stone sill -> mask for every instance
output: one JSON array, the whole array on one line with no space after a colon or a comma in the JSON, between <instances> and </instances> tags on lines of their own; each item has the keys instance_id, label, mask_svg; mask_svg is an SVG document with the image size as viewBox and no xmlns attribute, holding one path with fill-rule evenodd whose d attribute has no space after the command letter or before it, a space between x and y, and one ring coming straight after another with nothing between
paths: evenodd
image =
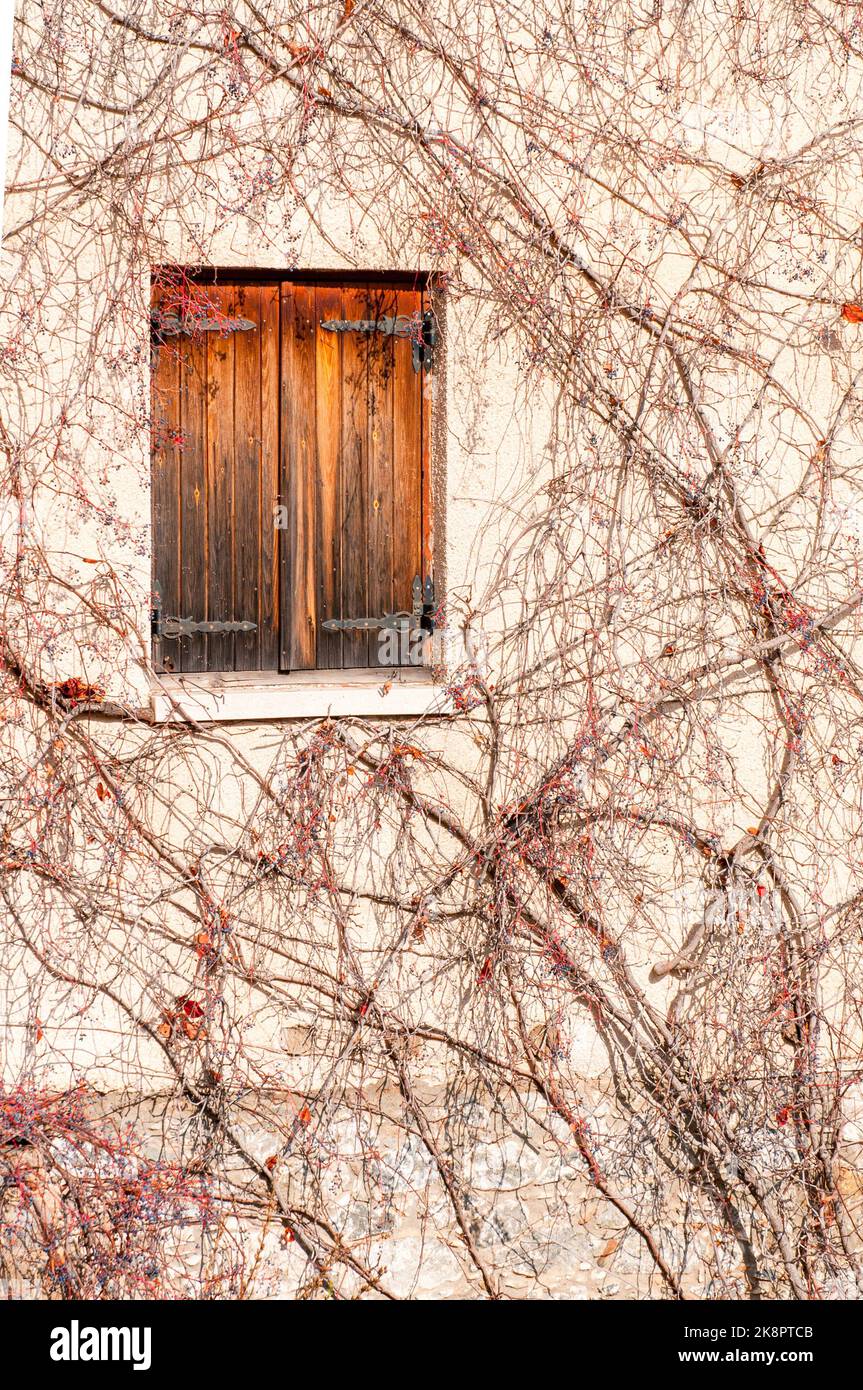
<instances>
[{"instance_id":1,"label":"stone sill","mask_svg":"<svg viewBox=\"0 0 863 1390\"><path fill-rule=\"evenodd\" d=\"M175 721L216 722L322 718L353 716L382 719L452 714L452 701L427 669L393 671L383 668L376 670L298 672L284 675L272 672L194 673L156 676L151 696L151 718L155 724Z\"/></svg>"}]
</instances>

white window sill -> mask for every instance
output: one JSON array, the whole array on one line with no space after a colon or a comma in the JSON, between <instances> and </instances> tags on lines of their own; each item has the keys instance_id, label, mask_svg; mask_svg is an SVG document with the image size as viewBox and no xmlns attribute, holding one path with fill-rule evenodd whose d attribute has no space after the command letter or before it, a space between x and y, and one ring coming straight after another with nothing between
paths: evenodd
<instances>
[{"instance_id":1,"label":"white window sill","mask_svg":"<svg viewBox=\"0 0 863 1390\"><path fill-rule=\"evenodd\" d=\"M443 686L434 683L429 670L404 668L395 672L384 668L377 670L296 672L286 676L271 672L194 673L157 676L151 696L151 718L156 724L190 719L205 722L305 719L352 716L386 718L452 713L453 705Z\"/></svg>"}]
</instances>

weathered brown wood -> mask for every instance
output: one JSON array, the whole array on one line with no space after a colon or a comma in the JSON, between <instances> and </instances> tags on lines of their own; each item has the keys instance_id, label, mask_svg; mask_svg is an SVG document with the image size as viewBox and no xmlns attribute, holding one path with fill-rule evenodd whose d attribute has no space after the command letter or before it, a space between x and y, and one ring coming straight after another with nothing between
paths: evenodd
<instances>
[{"instance_id":1,"label":"weathered brown wood","mask_svg":"<svg viewBox=\"0 0 863 1390\"><path fill-rule=\"evenodd\" d=\"M396 608L393 585L394 481L393 385L394 371L394 338L376 333L369 341L369 393L368 416L369 442L369 492L370 496L368 557L369 611L374 616ZM396 291L374 287L370 293L370 317L378 318L398 314ZM369 665L390 664L381 660L380 633L372 632L369 637Z\"/></svg>"},{"instance_id":2,"label":"weathered brown wood","mask_svg":"<svg viewBox=\"0 0 863 1390\"><path fill-rule=\"evenodd\" d=\"M421 467L422 427L422 374L413 370L411 340L402 337L394 342L394 435L393 468L394 523L393 542L393 579L395 609L411 608L413 578L422 571L422 490ZM399 314L410 316L421 312L421 293L411 290L399 290L397 296Z\"/></svg>"},{"instance_id":3,"label":"weathered brown wood","mask_svg":"<svg viewBox=\"0 0 863 1390\"><path fill-rule=\"evenodd\" d=\"M279 535L281 554L282 668L288 670L316 668L319 625L317 620L316 525L316 349L315 287L286 283L281 286L281 496L287 512L287 529Z\"/></svg>"},{"instance_id":4,"label":"weathered brown wood","mask_svg":"<svg viewBox=\"0 0 863 1390\"><path fill-rule=\"evenodd\" d=\"M161 585L165 615L212 621L249 620L258 624L254 633L199 635L157 643L174 670L333 669L381 664L379 631L324 633L321 622L410 608L414 575L430 573L429 399L425 378L413 371L411 341L378 334L322 331L321 319L378 319L395 314L418 315L423 305L422 293L373 282L365 286L257 280L208 286L204 295L213 312L252 319L255 331L182 337L160 349L153 376L153 475L154 577ZM286 530L274 530L275 504L284 503Z\"/></svg>"},{"instance_id":5,"label":"weathered brown wood","mask_svg":"<svg viewBox=\"0 0 863 1390\"><path fill-rule=\"evenodd\" d=\"M152 376L152 533L154 593L157 587L164 612L173 612L180 593L180 460L181 416L179 386L179 356L175 345L164 344L155 353ZM154 646L154 661L158 669L177 670L176 643L156 639ZM163 296L156 290L153 299L154 307L159 307Z\"/></svg>"},{"instance_id":6,"label":"weathered brown wood","mask_svg":"<svg viewBox=\"0 0 863 1390\"><path fill-rule=\"evenodd\" d=\"M280 647L279 628L280 618L278 560L278 533L275 528L274 510L279 500L279 460L280 366L279 286L273 284L260 287L261 382L261 535L259 609L259 664L262 670L278 668Z\"/></svg>"},{"instance_id":7,"label":"weathered brown wood","mask_svg":"<svg viewBox=\"0 0 863 1390\"><path fill-rule=\"evenodd\" d=\"M341 587L341 496L340 473L342 357L343 335L321 330L320 319L343 319L341 289L321 286L316 293L316 562L318 607L317 664L319 668L337 668L342 666L342 634L325 632L320 624L327 619L343 617Z\"/></svg>"},{"instance_id":8,"label":"weathered brown wood","mask_svg":"<svg viewBox=\"0 0 863 1390\"><path fill-rule=\"evenodd\" d=\"M368 408L370 337L355 333L347 333L342 340L342 389L340 468L341 502L341 617L369 614L368 579L369 550L368 533ZM344 633L342 644L342 666L346 668L366 667L369 663L369 634L361 631ZM348 288L342 294L342 316L349 320L366 319L369 307L366 292L361 288Z\"/></svg>"},{"instance_id":9,"label":"weathered brown wood","mask_svg":"<svg viewBox=\"0 0 863 1390\"><path fill-rule=\"evenodd\" d=\"M260 564L261 558L261 467L262 449L260 290L258 286L238 287L234 301L238 314L259 326L255 330L234 334L234 430L233 453L234 484L232 582L234 619L259 623ZM237 633L234 639L234 670L259 669L260 631Z\"/></svg>"},{"instance_id":10,"label":"weathered brown wood","mask_svg":"<svg viewBox=\"0 0 863 1390\"><path fill-rule=\"evenodd\" d=\"M421 376L422 417L421 462L421 527L422 577L434 576L434 516L432 486L432 413L433 377L424 371ZM428 290L423 290L421 302L422 311L432 310L433 306Z\"/></svg>"},{"instance_id":11,"label":"weathered brown wood","mask_svg":"<svg viewBox=\"0 0 863 1390\"><path fill-rule=\"evenodd\" d=\"M208 507L207 530L208 604L207 618L212 621L228 621L234 618L233 599L234 408L234 363L236 335L213 335L208 336L207 417L208 455L207 462ZM208 636L208 670L233 670L234 637L231 633ZM234 307L234 296L230 287L215 287L211 292L212 301L221 313L232 315Z\"/></svg>"},{"instance_id":12,"label":"weathered brown wood","mask_svg":"<svg viewBox=\"0 0 863 1390\"><path fill-rule=\"evenodd\" d=\"M177 339L180 371L183 445L180 465L181 481L181 572L180 595L177 607L168 610L173 616L202 618L207 612L207 568L205 564L207 501L206 461L206 343L203 337L198 339ZM207 665L207 643L204 635L196 634L171 643L179 654L177 669L189 672L205 670Z\"/></svg>"}]
</instances>

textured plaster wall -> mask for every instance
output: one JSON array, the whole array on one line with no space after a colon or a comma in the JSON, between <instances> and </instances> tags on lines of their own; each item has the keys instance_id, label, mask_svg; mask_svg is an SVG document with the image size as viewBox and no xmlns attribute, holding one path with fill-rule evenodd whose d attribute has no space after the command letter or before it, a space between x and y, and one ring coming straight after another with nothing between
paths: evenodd
<instances>
[{"instance_id":1,"label":"textured plaster wall","mask_svg":"<svg viewBox=\"0 0 863 1390\"><path fill-rule=\"evenodd\" d=\"M232 210L233 191L218 169L178 172L166 189L154 178L148 254L130 262L99 204L79 198L27 256L28 294L16 297L15 276L25 254L14 250L0 317L0 340L14 357L17 385L4 402L7 428L33 443L50 437L58 393L68 402L64 458L45 452L43 473L25 508L5 512L1 539L7 555L22 525L37 539L51 568L112 617L113 638L84 602L70 602L68 623L48 640L22 616L16 636L50 683L74 675L104 686L109 700L134 713L149 704L150 506L148 314L151 264L319 271L445 271L409 233L394 241L389 213L410 204L410 168L377 199L374 152L352 146L342 153L356 165L357 199L349 203L322 183L244 214ZM433 380L435 569L455 624L483 600L485 638L490 644L516 615L497 594L497 569L538 508L551 470L549 443L556 421L554 388L536 372L526 372L521 346L476 299L449 292L441 305L445 342ZM525 1134L516 1139L476 1097L465 1092L453 1110L475 1186L489 1198L474 1232L479 1248L492 1250L510 1292L545 1288L551 1295L621 1297L654 1292L643 1248L592 1191L565 1136L525 1098ZM162 1099L173 1082L160 1047L129 1033L121 1007L94 1001L86 990L45 978L23 952L7 947L1 965L10 984L2 1031L4 1078L62 1089L83 1079L104 1094L106 1107L122 1098L130 1073L145 1080L152 1094L137 1110L155 1148L166 1141L181 1153L188 1118ZM469 1287L452 1243L418 1224L419 1196L448 1235L451 1218L442 1185L423 1153L387 1118L385 1097L377 1142L381 1164L378 1207L353 1211L352 1163L360 1154L348 1105L341 1116L340 1178L348 1233L376 1227L394 1286L405 1294L453 1296ZM272 772L285 729L243 722L224 727L190 759L187 747L162 755L148 821L189 862L256 814L255 779L238 776L232 748L261 776ZM307 1044L317 1019L299 1006L288 1026L237 989L230 999L231 1029L242 1032L243 1054L274 1078L273 1093L244 1121L249 1145L263 1161L270 1143L268 1118L319 1082L319 1063ZM760 736L764 708L754 699L750 719L714 731L737 771L742 796L706 807L711 830L727 844L744 833L768 783ZM582 1079L584 1100L599 1121L610 1115L609 1055L586 1007L571 1006L567 1066ZM667 876L668 896L657 900L656 922L672 953L692 918L667 847L653 839L643 850L655 877ZM836 393L829 358L779 353L773 371L791 381L803 369L811 415L829 419ZM443 757L468 772L477 766L481 716L442 722L428 737ZM106 748L120 756L163 737L135 719L104 717L92 726ZM97 948L146 965L148 944L144 912L122 920ZM20 229L33 212L42 165L22 166L17 149L17 179L32 190L7 200L5 229ZM424 1098L446 1107L442 1051L425 1044L414 1059ZM666 1008L675 987L650 978L654 959L632 934L633 972L653 1002ZM711 409L719 442L729 442L744 411L729 371L724 399ZM596 519L587 506L568 540L587 565L596 555ZM273 1265L272 1295L291 1285L290 1260L271 1231L262 1245ZM712 1241L706 1230L692 1246L688 1276L694 1293L709 1293L699 1263ZM683 256L663 259L661 289L670 296L693 269ZM375 868L357 853L347 828L336 851L362 882ZM850 1091L848 1136L853 1158L863 1143L863 1101ZM479 809L454 781L452 809L471 825ZM33 1047L33 1017L53 1019L43 1047ZM182 951L158 964L183 987ZM67 926L59 910L40 925L61 937ZM549 1208L549 1196L563 1175L565 1210ZM150 885L129 881L128 901L143 902ZM562 718L548 737L564 740L568 707L561 695ZM770 469L763 480L766 508L778 483ZM600 1157L611 1173L617 1161L613 1143ZM456 1014L461 1002L454 990L441 1007ZM587 451L590 442L573 436L566 447ZM265 918L269 905L263 892L255 908ZM16 734L26 752L28 731ZM28 578L37 596L39 573ZM769 467L782 467L781 449Z\"/></svg>"}]
</instances>

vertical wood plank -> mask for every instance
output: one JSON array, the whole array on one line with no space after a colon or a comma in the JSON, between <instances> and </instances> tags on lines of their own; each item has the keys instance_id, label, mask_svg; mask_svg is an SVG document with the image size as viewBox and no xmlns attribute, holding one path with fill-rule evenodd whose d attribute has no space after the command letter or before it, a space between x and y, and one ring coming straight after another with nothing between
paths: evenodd
<instances>
[{"instance_id":1,"label":"vertical wood plank","mask_svg":"<svg viewBox=\"0 0 863 1390\"><path fill-rule=\"evenodd\" d=\"M318 635L316 473L316 308L314 287L285 283L281 287L281 495L287 510L287 530L280 532L282 637L282 669L291 670L316 668Z\"/></svg>"},{"instance_id":2,"label":"vertical wood plank","mask_svg":"<svg viewBox=\"0 0 863 1390\"><path fill-rule=\"evenodd\" d=\"M430 576L434 579L434 519L432 485L432 412L433 376L424 371L421 375L422 418L421 463L421 529L422 577ZM423 312L434 308L427 288L422 295L421 307Z\"/></svg>"},{"instance_id":3,"label":"vertical wood plank","mask_svg":"<svg viewBox=\"0 0 863 1390\"><path fill-rule=\"evenodd\" d=\"M274 523L274 509L279 499L279 286L272 284L260 288L261 374L261 507L260 524L261 538L259 616L259 661L262 669L277 669L279 664L279 604L278 537Z\"/></svg>"},{"instance_id":4,"label":"vertical wood plank","mask_svg":"<svg viewBox=\"0 0 863 1390\"><path fill-rule=\"evenodd\" d=\"M208 334L207 355L207 402L208 476L207 559L209 575L207 618L212 621L227 621L233 619L233 569L234 373L235 335L223 335ZM208 670L229 670L233 668L234 639L230 633L208 636ZM213 287L211 298L215 309L229 316L233 308L233 295L230 287Z\"/></svg>"},{"instance_id":5,"label":"vertical wood plank","mask_svg":"<svg viewBox=\"0 0 863 1390\"><path fill-rule=\"evenodd\" d=\"M260 669L261 515L261 481L263 442L261 432L261 372L260 287L252 285L237 288L234 300L236 313L256 324L255 329L232 335L234 343L234 540L232 561L233 618L240 621L251 621L258 625L253 632L235 634L233 669L238 670Z\"/></svg>"},{"instance_id":6,"label":"vertical wood plank","mask_svg":"<svg viewBox=\"0 0 863 1390\"><path fill-rule=\"evenodd\" d=\"M175 343L165 343L158 347L154 355L151 381L152 453L152 543L154 592L160 595L163 614L175 615L180 594L180 499L179 495L181 419L179 388L179 355ZM178 670L178 645L174 640L155 639L153 655L157 669ZM153 308L159 308L162 296L157 289L152 296Z\"/></svg>"},{"instance_id":7,"label":"vertical wood plank","mask_svg":"<svg viewBox=\"0 0 863 1390\"><path fill-rule=\"evenodd\" d=\"M350 332L343 336L342 352L340 484L341 494L340 560L341 564L341 617L369 616L368 577L368 395L369 359L375 336ZM376 639L377 633L345 632L342 641L342 666L346 668L366 667L369 663L369 638ZM348 320L360 320L371 316L365 288L350 287L343 290L341 315Z\"/></svg>"},{"instance_id":8,"label":"vertical wood plank","mask_svg":"<svg viewBox=\"0 0 863 1390\"><path fill-rule=\"evenodd\" d=\"M316 495L317 655L317 668L339 668L342 664L342 638L340 633L328 633L320 626L327 618L342 618L341 571L341 492L339 472L341 417L341 356L343 335L323 330L320 326L321 319L343 319L341 289L321 286L317 289L315 315L316 327Z\"/></svg>"},{"instance_id":9,"label":"vertical wood plank","mask_svg":"<svg viewBox=\"0 0 863 1390\"><path fill-rule=\"evenodd\" d=\"M393 583L395 608L411 608L413 578L419 573L422 580L422 514L421 461L422 435L422 391L421 374L413 370L411 340L401 337L394 342L394 434L393 467L394 476ZM397 296L398 314L412 316L421 311L421 294L411 290L399 290Z\"/></svg>"},{"instance_id":10,"label":"vertical wood plank","mask_svg":"<svg viewBox=\"0 0 863 1390\"><path fill-rule=\"evenodd\" d=\"M206 527L207 503L206 460L206 342L204 334L195 339L182 338L177 341L182 345L180 358L183 447L181 463L181 575L179 604L174 611L176 616L202 620L207 611ZM207 639L199 633L179 640L175 645L181 652L181 670L189 672L206 670Z\"/></svg>"},{"instance_id":11,"label":"vertical wood plank","mask_svg":"<svg viewBox=\"0 0 863 1390\"><path fill-rule=\"evenodd\" d=\"M375 333L369 343L369 491L370 495L368 561L369 612L376 615L403 607L402 595L397 600L393 587L394 476L393 391L394 363L394 338ZM379 318L398 314L396 291L374 289L370 295L370 317ZM372 632L369 639L369 665L381 665L379 633Z\"/></svg>"}]
</instances>

